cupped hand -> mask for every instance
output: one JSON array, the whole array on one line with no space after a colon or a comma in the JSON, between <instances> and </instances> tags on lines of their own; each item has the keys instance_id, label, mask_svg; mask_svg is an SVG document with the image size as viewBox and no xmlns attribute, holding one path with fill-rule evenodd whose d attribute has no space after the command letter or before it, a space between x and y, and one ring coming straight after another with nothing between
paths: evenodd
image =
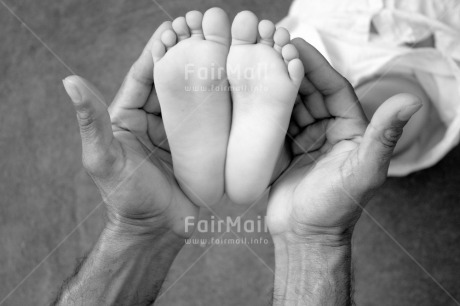
<instances>
[{"instance_id":1,"label":"cupped hand","mask_svg":"<svg viewBox=\"0 0 460 306\"><path fill-rule=\"evenodd\" d=\"M77 76L70 76L64 80L64 85L76 109L82 141L82 157L84 166L98 187L108 209L108 225L117 230L143 235L155 234L157 230L169 230L181 237L189 237L194 229L185 226L184 219L189 216L197 217L198 209L184 194L178 185L173 175L171 158L161 118L159 105L153 88L153 63L150 51L151 44L157 33L161 33L165 27L171 27L171 22L164 22L152 37L139 58L132 66L114 100L108 109L99 91L87 81Z\"/></svg>"},{"instance_id":2,"label":"cupped hand","mask_svg":"<svg viewBox=\"0 0 460 306\"><path fill-rule=\"evenodd\" d=\"M270 191L267 215L267 224L272 235L286 239L329 239L335 243L345 240L349 242L353 228L359 217L363 208L374 192L385 180L393 150L408 120L422 106L417 97L405 94L394 96L382 104L369 123L363 112L353 89L346 79L336 72L316 49L300 38L292 41L297 47L306 72L300 91L300 98L294 109L292 122L289 131L292 138L292 152L294 156L289 167L277 180Z\"/></svg>"}]
</instances>

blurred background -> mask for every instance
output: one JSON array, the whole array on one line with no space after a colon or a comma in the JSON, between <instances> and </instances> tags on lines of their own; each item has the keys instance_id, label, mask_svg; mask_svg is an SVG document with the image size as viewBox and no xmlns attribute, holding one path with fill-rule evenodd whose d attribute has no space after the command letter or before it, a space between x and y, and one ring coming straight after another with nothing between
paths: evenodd
<instances>
[{"instance_id":1,"label":"blurred background","mask_svg":"<svg viewBox=\"0 0 460 306\"><path fill-rule=\"evenodd\" d=\"M223 1L186 0L181 1L71 0L49 1L1 0L0 5L0 293L0 305L47 305L52 301L64 279L72 273L78 260L90 250L104 224L104 208L95 186L82 168L80 139L74 112L60 81L68 75L75 73L93 82L110 102L126 73L158 25L170 16L176 17L194 9L202 11L214 6L221 6L232 18L241 10L252 10L262 19L281 20L288 12L290 1L245 0ZM371 217L363 215L355 231L353 254L356 305L458 305L441 287L445 288L455 299L460 300L460 148L457 147L436 166L404 178L390 178L367 207ZM273 247L269 234L262 234L269 244L251 245L186 245L177 258L164 285L165 290L155 305L268 305L271 300L274 264ZM264 200L250 209L225 202L214 208L219 217L245 215L243 219L254 219L265 214ZM203 208L202 217L211 219L212 213ZM225 234L223 238L236 238L231 234Z\"/></svg>"}]
</instances>

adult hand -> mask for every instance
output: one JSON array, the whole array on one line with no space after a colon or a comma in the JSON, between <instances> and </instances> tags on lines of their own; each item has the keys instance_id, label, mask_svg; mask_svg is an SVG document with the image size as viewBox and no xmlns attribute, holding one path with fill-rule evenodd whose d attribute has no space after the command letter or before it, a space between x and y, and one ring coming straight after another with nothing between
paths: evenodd
<instances>
[{"instance_id":1,"label":"adult hand","mask_svg":"<svg viewBox=\"0 0 460 306\"><path fill-rule=\"evenodd\" d=\"M77 273L65 282L55 301L56 305L151 305L158 296L164 280L174 259L184 244L184 239L192 235L193 227L185 223L185 217L197 217L198 208L190 202L179 187L173 175L171 158L160 114L160 110L153 86L153 62L150 50L153 39L166 28L171 28L171 22L166 22L160 26L128 73L116 97L108 110L100 93L88 82L76 75L64 79L64 85L75 106L81 134L84 166L98 187L108 209L108 223L87 258L78 267Z\"/></svg>"},{"instance_id":2,"label":"adult hand","mask_svg":"<svg viewBox=\"0 0 460 306\"><path fill-rule=\"evenodd\" d=\"M294 157L288 169L275 183L270 193L267 220L272 235L278 235L300 237L323 234L342 238L350 232L360 215L361 209L372 195L373 191L385 181L393 150L408 120L422 105L415 96L404 94L397 95L386 101L375 114L369 125L353 89L346 79L336 72L316 49L300 38L292 41L299 50L301 60L305 65L306 76L300 90L301 102L296 104L293 117L294 122L290 129L293 134L293 150Z\"/></svg>"},{"instance_id":3,"label":"adult hand","mask_svg":"<svg viewBox=\"0 0 460 306\"><path fill-rule=\"evenodd\" d=\"M139 58L132 66L110 108L110 116L101 94L88 81L76 76L70 76L64 80L65 87L72 100L76 110L81 133L84 165L96 184L107 206L109 219L108 226L118 231L128 231L133 234L145 235L155 232L158 228L169 230L182 238L192 235L193 228L185 226L184 218L188 216L197 217L198 209L184 194L176 182L172 170L171 158L160 114L159 106L153 87L153 63L150 51L153 39L167 27L171 28L171 22L165 22L157 30Z\"/></svg>"},{"instance_id":4,"label":"adult hand","mask_svg":"<svg viewBox=\"0 0 460 306\"><path fill-rule=\"evenodd\" d=\"M295 107L289 132L293 138L292 151L294 157L289 167L274 184L270 191L266 222L274 241L276 266L274 292L274 305L350 305L351 288L351 234L363 208L375 190L385 181L392 153L405 125L412 115L422 106L415 96L400 94L389 99L378 109L369 124L351 85L335 71L317 50L301 39L296 39L292 42L298 49L306 74L300 90L300 100Z\"/></svg>"}]
</instances>

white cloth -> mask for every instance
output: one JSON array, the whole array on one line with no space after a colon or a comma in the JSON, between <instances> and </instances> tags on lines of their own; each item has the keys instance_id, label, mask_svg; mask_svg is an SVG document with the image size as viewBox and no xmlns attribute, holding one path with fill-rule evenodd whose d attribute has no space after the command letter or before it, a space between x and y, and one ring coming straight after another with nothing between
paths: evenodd
<instances>
[{"instance_id":1,"label":"white cloth","mask_svg":"<svg viewBox=\"0 0 460 306\"><path fill-rule=\"evenodd\" d=\"M388 175L401 176L432 166L445 156L459 142L460 126L460 1L452 0L294 0L288 16L277 25L289 29L293 37L302 37L318 49L338 71L348 79L355 87L365 80L375 76L393 72L410 73L418 80L430 99L435 112L410 150L392 159ZM434 37L434 48L411 48L411 44L421 41L430 36ZM371 31L372 26L376 31Z\"/></svg>"}]
</instances>

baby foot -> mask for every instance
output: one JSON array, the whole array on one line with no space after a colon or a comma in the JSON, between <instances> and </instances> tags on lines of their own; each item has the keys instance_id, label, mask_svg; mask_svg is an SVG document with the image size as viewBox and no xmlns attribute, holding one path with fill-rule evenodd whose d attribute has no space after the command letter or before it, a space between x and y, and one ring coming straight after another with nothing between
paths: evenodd
<instances>
[{"instance_id":1,"label":"baby foot","mask_svg":"<svg viewBox=\"0 0 460 306\"><path fill-rule=\"evenodd\" d=\"M298 53L294 45L290 44L290 34L285 28L276 29L272 22L264 20L259 23L257 17L251 12L245 11L238 14L235 18L232 25L232 43L227 61L227 72L232 91L233 110L231 130L227 152L226 175L226 192L235 203L251 203L259 198L268 186L277 160L283 145L292 110L304 72L303 66L298 57Z\"/></svg>"},{"instance_id":2,"label":"baby foot","mask_svg":"<svg viewBox=\"0 0 460 306\"><path fill-rule=\"evenodd\" d=\"M231 103L226 72L226 63L230 42L230 24L226 13L220 9L214 8L207 11L203 16L200 12L194 11L187 13L185 17L180 17L173 21L171 29L165 30L158 41L153 43L152 54L154 61L154 81L161 108L161 112L172 155L175 176L187 196L197 205L211 205L219 201L224 192L224 169L231 118Z\"/></svg>"}]
</instances>

